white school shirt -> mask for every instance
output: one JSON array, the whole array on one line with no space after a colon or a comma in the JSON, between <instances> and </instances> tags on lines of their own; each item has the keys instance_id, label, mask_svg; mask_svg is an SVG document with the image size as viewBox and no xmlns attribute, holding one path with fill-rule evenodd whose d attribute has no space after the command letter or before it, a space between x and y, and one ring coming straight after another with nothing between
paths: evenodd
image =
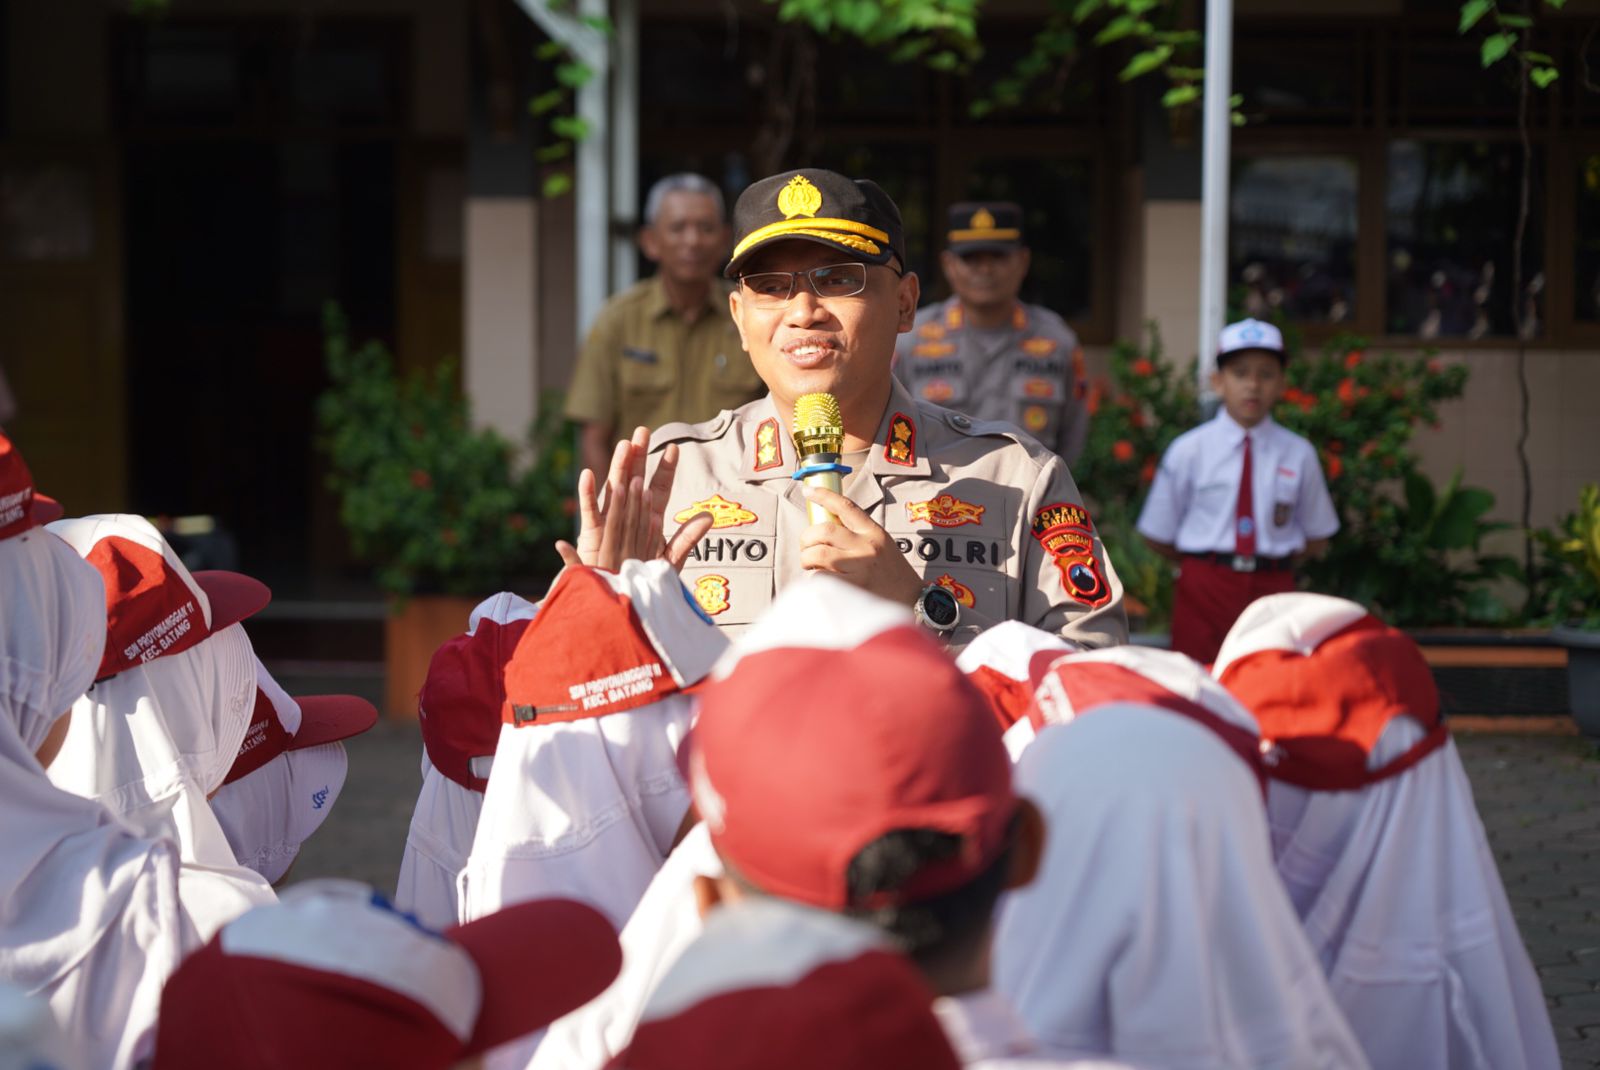
<instances>
[{"instance_id":1,"label":"white school shirt","mask_svg":"<svg viewBox=\"0 0 1600 1070\"><path fill-rule=\"evenodd\" d=\"M1246 429L1220 408L1215 418L1179 436L1164 454L1136 527L1148 539L1174 546L1182 553L1233 553L1236 546L1235 522ZM1277 558L1302 551L1309 540L1328 538L1339 529L1339 519L1325 483L1316 450L1308 440L1280 426L1269 416L1247 433L1251 436L1253 508L1256 532L1256 555Z\"/></svg>"}]
</instances>

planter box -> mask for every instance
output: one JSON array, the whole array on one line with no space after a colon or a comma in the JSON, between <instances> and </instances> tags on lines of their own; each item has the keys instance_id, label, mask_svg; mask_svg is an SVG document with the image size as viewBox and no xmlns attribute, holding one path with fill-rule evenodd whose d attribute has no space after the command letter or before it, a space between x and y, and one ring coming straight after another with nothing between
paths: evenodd
<instances>
[{"instance_id":1,"label":"planter box","mask_svg":"<svg viewBox=\"0 0 1600 1070\"><path fill-rule=\"evenodd\" d=\"M470 615L479 600L467 597L436 595L420 595L407 598L400 614L392 611L385 621L385 698L382 711L387 717L397 720L415 721L417 717L417 696L425 680L432 655L447 640L466 631Z\"/></svg>"},{"instance_id":2,"label":"planter box","mask_svg":"<svg viewBox=\"0 0 1600 1070\"><path fill-rule=\"evenodd\" d=\"M1600 630L1559 627L1552 630L1552 639L1565 647L1568 656L1567 677L1572 715L1582 733L1591 738L1600 738Z\"/></svg>"}]
</instances>

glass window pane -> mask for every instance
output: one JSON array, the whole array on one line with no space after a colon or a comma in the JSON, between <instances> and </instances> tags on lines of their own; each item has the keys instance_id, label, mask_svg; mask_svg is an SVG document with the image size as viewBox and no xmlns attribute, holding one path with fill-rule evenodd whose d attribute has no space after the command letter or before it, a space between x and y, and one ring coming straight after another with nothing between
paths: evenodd
<instances>
[{"instance_id":1,"label":"glass window pane","mask_svg":"<svg viewBox=\"0 0 1600 1070\"><path fill-rule=\"evenodd\" d=\"M1575 300L1574 315L1578 321L1591 323L1600 322L1600 153L1580 154L1577 179L1576 236L1574 295Z\"/></svg>"},{"instance_id":2,"label":"glass window pane","mask_svg":"<svg viewBox=\"0 0 1600 1070\"><path fill-rule=\"evenodd\" d=\"M1355 270L1360 166L1354 157L1330 155L1276 155L1233 160L1229 239L1229 278L1237 299L1247 315L1264 318L1278 312L1294 322L1344 324L1354 320L1356 292Z\"/></svg>"},{"instance_id":3,"label":"glass window pane","mask_svg":"<svg viewBox=\"0 0 1600 1070\"><path fill-rule=\"evenodd\" d=\"M1357 119L1364 95L1362 91L1365 69L1357 40L1352 37L1331 35L1327 41L1308 42L1303 35L1252 39L1247 30L1241 33L1234 64L1234 90L1243 96L1242 110L1257 124L1289 123L1351 126Z\"/></svg>"},{"instance_id":4,"label":"glass window pane","mask_svg":"<svg viewBox=\"0 0 1600 1070\"><path fill-rule=\"evenodd\" d=\"M1514 336L1511 251L1516 227L1522 169L1520 146L1514 142L1433 142L1399 139L1389 145L1386 199L1387 233L1387 332L1412 335L1427 338ZM1524 335L1531 338L1543 333L1542 171L1536 154L1523 259Z\"/></svg>"}]
</instances>

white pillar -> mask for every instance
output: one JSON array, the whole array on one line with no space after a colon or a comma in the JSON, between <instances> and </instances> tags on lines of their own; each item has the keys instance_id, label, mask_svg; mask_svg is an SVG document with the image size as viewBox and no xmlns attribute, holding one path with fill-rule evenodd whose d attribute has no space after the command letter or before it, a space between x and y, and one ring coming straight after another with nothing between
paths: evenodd
<instances>
[{"instance_id":1,"label":"white pillar","mask_svg":"<svg viewBox=\"0 0 1600 1070\"><path fill-rule=\"evenodd\" d=\"M1206 3L1204 117L1202 174L1201 287L1196 373L1202 397L1209 394L1209 378L1215 364L1215 351L1226 308L1226 293L1231 135L1231 105L1232 0L1210 0Z\"/></svg>"},{"instance_id":2,"label":"white pillar","mask_svg":"<svg viewBox=\"0 0 1600 1070\"><path fill-rule=\"evenodd\" d=\"M612 70L611 145L611 219L614 225L632 222L634 226L620 227L611 235L610 266L611 293L620 292L638 280L634 232L643 220L634 218L639 209L639 143L638 128L639 88L639 19L638 0L615 0L614 28L616 46Z\"/></svg>"},{"instance_id":3,"label":"white pillar","mask_svg":"<svg viewBox=\"0 0 1600 1070\"><path fill-rule=\"evenodd\" d=\"M469 197L465 203L464 328L463 388L471 404L475 424L494 428L513 442L523 442L539 391L536 353L538 333L537 222L538 206L532 197Z\"/></svg>"}]
</instances>

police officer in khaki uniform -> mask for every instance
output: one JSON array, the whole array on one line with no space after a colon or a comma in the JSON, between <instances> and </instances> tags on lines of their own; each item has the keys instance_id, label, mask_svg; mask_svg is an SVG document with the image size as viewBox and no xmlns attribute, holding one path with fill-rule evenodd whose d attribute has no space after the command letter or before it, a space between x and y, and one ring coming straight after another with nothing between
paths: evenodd
<instances>
[{"instance_id":1,"label":"police officer in khaki uniform","mask_svg":"<svg viewBox=\"0 0 1600 1070\"><path fill-rule=\"evenodd\" d=\"M633 526L615 518L625 500L633 516L651 513L650 550L680 564L684 581L710 619L737 632L769 605L776 591L806 570L831 572L867 590L914 608L920 621L958 647L994 623L1015 618L1094 648L1127 641L1121 586L1063 460L1011 425L979 421L912 396L890 373L895 337L912 326L919 292L917 276L906 273L899 210L876 184L808 168L774 175L747 188L735 208L735 251L724 273L738 281L729 303L744 347L770 394L701 424L671 424L618 445L611 468L609 513L596 505L593 473L579 480L583 528L578 547L562 546L565 559L605 563L601 533ZM844 432L844 494L804 487L792 478L797 460L789 426L797 398L821 390L838 398ZM810 524L807 501L823 505L837 521ZM653 473L644 489L644 454Z\"/></svg>"},{"instance_id":2,"label":"police officer in khaki uniform","mask_svg":"<svg viewBox=\"0 0 1600 1070\"><path fill-rule=\"evenodd\" d=\"M898 338L895 371L916 396L982 419L1007 421L1022 427L1070 463L1081 453L1087 436L1086 379L1082 351L1075 334L1054 311L1017 300L1032 257L1024 239L1021 207L1008 201L959 203L950 208L946 250L941 254L941 267L953 293L949 299L918 311L913 331Z\"/></svg>"}]
</instances>

